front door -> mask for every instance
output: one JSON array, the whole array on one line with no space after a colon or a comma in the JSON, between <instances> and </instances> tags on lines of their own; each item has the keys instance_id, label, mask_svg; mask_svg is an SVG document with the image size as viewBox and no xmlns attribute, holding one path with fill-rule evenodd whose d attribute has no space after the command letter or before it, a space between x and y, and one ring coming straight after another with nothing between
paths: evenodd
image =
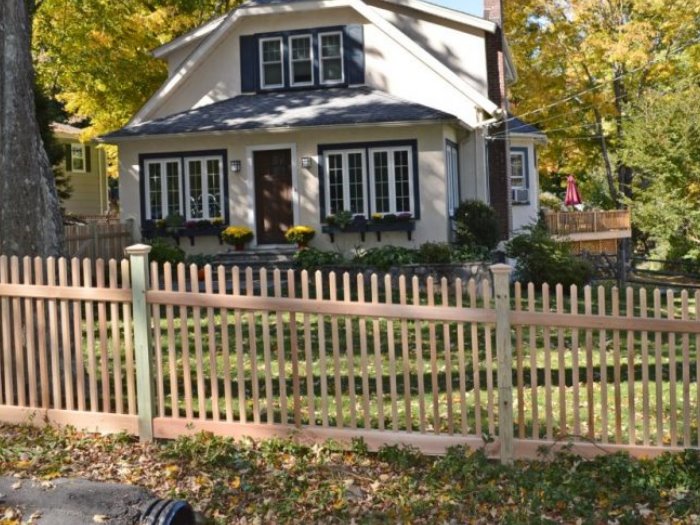
<instances>
[{"instance_id":1,"label":"front door","mask_svg":"<svg viewBox=\"0 0 700 525\"><path fill-rule=\"evenodd\" d=\"M255 184L256 228L257 244L282 244L286 242L284 235L287 229L293 226L292 189L291 150L287 149L273 150L255 151L253 157Z\"/></svg>"}]
</instances>

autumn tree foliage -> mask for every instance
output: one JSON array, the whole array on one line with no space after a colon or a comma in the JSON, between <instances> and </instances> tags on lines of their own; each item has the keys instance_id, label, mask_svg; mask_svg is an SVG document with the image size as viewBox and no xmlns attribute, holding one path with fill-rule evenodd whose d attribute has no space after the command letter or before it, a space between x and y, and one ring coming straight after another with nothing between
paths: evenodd
<instances>
[{"instance_id":1,"label":"autumn tree foliage","mask_svg":"<svg viewBox=\"0 0 700 525\"><path fill-rule=\"evenodd\" d=\"M506 3L506 29L519 76L518 82L512 88L511 97L514 112L540 127L548 134L549 142L541 157L544 180L563 174L575 174L584 183L584 194L600 196L598 200L612 206L619 206L633 197L634 171L622 154L626 130L625 119L631 108L657 90L672 86L681 78L696 77L700 71L700 54L699 37L700 3L674 0L520 0ZM594 188L597 181L603 182L603 187Z\"/></svg>"},{"instance_id":2,"label":"autumn tree foliage","mask_svg":"<svg viewBox=\"0 0 700 525\"><path fill-rule=\"evenodd\" d=\"M96 136L123 126L165 79L167 72L165 63L150 56L150 51L211 18L228 12L240 2L236 0L83 0L43 0L37 11L34 21L34 54L40 83L48 93L64 104L67 112L89 122L84 138Z\"/></svg>"}]
</instances>

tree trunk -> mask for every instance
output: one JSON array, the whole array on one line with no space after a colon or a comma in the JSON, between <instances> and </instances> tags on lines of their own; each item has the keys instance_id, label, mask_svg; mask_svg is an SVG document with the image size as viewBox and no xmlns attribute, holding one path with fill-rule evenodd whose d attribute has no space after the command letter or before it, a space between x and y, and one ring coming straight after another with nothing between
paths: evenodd
<instances>
[{"instance_id":1,"label":"tree trunk","mask_svg":"<svg viewBox=\"0 0 700 525\"><path fill-rule=\"evenodd\" d=\"M52 171L41 137L35 114L33 71L31 52L31 21L28 2L24 0L3 0L0 4L0 253L5 255L56 256L61 254L63 243L63 228L59 202Z\"/></svg>"}]
</instances>

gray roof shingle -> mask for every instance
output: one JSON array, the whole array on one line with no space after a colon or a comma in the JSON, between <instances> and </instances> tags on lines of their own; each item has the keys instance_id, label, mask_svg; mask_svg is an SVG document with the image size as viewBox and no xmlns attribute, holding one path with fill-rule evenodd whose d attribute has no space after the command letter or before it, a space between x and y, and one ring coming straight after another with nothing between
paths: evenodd
<instances>
[{"instance_id":1,"label":"gray roof shingle","mask_svg":"<svg viewBox=\"0 0 700 525\"><path fill-rule=\"evenodd\" d=\"M523 134L538 135L545 135L545 133L538 128L530 124L528 124L518 118L514 116L509 114L507 123L508 127L508 131L511 133Z\"/></svg>"},{"instance_id":2,"label":"gray roof shingle","mask_svg":"<svg viewBox=\"0 0 700 525\"><path fill-rule=\"evenodd\" d=\"M165 117L126 127L100 138L104 141L134 137L178 134L321 126L370 124L401 122L444 121L457 120L453 115L419 104L399 99L381 91L365 87L353 88L338 88L243 95Z\"/></svg>"}]
</instances>

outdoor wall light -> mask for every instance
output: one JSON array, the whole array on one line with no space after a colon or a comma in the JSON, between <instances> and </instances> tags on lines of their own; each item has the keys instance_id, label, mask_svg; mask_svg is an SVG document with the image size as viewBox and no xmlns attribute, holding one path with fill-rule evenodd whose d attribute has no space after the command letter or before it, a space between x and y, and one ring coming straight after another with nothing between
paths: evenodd
<instances>
[{"instance_id":1,"label":"outdoor wall light","mask_svg":"<svg viewBox=\"0 0 700 525\"><path fill-rule=\"evenodd\" d=\"M306 157L302 157L302 167L305 168L310 168L312 163L312 158L310 157L304 156Z\"/></svg>"},{"instance_id":2,"label":"outdoor wall light","mask_svg":"<svg viewBox=\"0 0 700 525\"><path fill-rule=\"evenodd\" d=\"M240 173L241 169L241 161L239 160L232 160L230 163L230 167L232 172L235 173Z\"/></svg>"}]
</instances>

